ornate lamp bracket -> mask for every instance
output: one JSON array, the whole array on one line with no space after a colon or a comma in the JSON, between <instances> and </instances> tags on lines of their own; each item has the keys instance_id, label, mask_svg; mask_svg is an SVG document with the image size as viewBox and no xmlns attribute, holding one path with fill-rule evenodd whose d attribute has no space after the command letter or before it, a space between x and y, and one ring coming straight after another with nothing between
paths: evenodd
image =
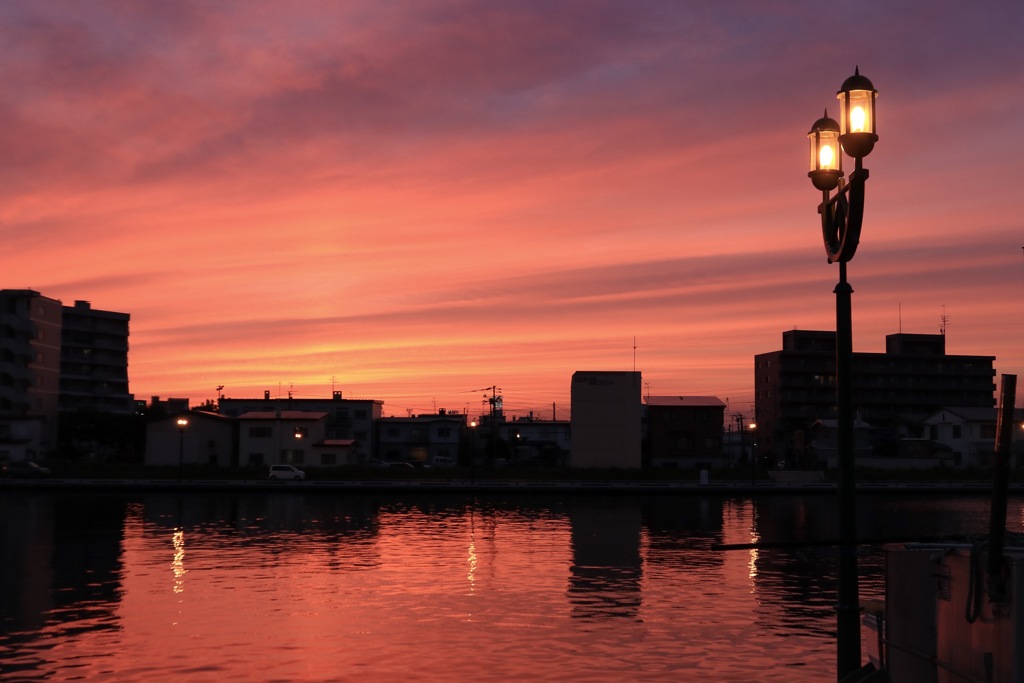
<instances>
[{"instance_id":1,"label":"ornate lamp bracket","mask_svg":"<svg viewBox=\"0 0 1024 683\"><path fill-rule=\"evenodd\" d=\"M848 185L840 179L837 191L830 197L830 191L823 191L823 201L818 207L818 211L821 216L823 239L829 263L839 262L844 263L852 260L859 243L862 223L864 202L864 184L869 175L868 169L862 168L858 157L856 169L850 176Z\"/></svg>"}]
</instances>

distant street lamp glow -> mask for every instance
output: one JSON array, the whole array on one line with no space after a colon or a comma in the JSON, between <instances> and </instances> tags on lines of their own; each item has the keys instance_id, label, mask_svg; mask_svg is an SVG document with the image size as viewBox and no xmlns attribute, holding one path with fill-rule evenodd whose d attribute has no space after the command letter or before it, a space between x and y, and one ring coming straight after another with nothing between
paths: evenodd
<instances>
[{"instance_id":1,"label":"distant street lamp glow","mask_svg":"<svg viewBox=\"0 0 1024 683\"><path fill-rule=\"evenodd\" d=\"M179 481L182 481L183 459L183 445L185 430L189 423L188 418L181 417L176 420L179 432Z\"/></svg>"}]
</instances>

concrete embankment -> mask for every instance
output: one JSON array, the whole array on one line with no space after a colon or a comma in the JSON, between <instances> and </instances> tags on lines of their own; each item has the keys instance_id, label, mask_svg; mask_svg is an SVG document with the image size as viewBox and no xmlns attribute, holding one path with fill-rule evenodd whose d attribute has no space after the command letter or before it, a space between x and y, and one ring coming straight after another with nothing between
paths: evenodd
<instances>
[{"instance_id":1,"label":"concrete embankment","mask_svg":"<svg viewBox=\"0 0 1024 683\"><path fill-rule=\"evenodd\" d=\"M155 491L265 491L313 493L321 492L510 493L538 493L718 495L745 494L832 494L836 492L836 483L824 481L805 482L725 481L694 482L684 481L618 481L421 479L367 480L321 480L293 482L258 480L212 480L120 479L53 479L35 480L0 480L0 490L64 490L87 491L136 490ZM857 485L858 493L907 494L960 494L989 495L991 483L942 481L938 482L864 482ZM1011 484L1010 494L1024 494L1024 484Z\"/></svg>"}]
</instances>

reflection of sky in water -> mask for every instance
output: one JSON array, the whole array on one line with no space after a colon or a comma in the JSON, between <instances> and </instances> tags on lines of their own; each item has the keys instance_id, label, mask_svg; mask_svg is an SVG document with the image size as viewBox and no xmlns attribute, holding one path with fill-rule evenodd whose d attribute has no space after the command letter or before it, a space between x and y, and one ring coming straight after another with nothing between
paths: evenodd
<instances>
[{"instance_id":1,"label":"reflection of sky in water","mask_svg":"<svg viewBox=\"0 0 1024 683\"><path fill-rule=\"evenodd\" d=\"M190 680L323 679L567 680L764 680L766 661L793 681L831 678L834 656L834 550L823 548L712 551L712 544L833 537L834 501L827 497L713 498L414 498L272 494L174 496L167 494L103 502L72 496L8 496L0 501L0 532L6 551L0 561L3 583L0 676L57 680L75 677L132 680L180 677ZM872 498L864 499L859 519L864 535L965 533L987 522L987 502L961 498ZM879 593L882 567L881 553L866 548L860 554L863 597ZM1010 516L1020 527L1022 510L1017 500Z\"/></svg>"}]
</instances>

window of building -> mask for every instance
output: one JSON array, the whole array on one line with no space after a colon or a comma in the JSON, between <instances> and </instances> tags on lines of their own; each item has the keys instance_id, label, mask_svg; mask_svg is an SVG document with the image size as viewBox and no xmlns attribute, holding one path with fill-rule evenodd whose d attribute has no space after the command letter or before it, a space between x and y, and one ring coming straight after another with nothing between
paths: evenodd
<instances>
[{"instance_id":1,"label":"window of building","mask_svg":"<svg viewBox=\"0 0 1024 683\"><path fill-rule=\"evenodd\" d=\"M249 465L260 465L264 464L264 453L249 453Z\"/></svg>"},{"instance_id":2,"label":"window of building","mask_svg":"<svg viewBox=\"0 0 1024 683\"><path fill-rule=\"evenodd\" d=\"M321 453L321 465L337 465L337 455L334 453Z\"/></svg>"},{"instance_id":3,"label":"window of building","mask_svg":"<svg viewBox=\"0 0 1024 683\"><path fill-rule=\"evenodd\" d=\"M443 438L449 438L452 432L451 428L446 427L438 428L438 437Z\"/></svg>"},{"instance_id":4,"label":"window of building","mask_svg":"<svg viewBox=\"0 0 1024 683\"><path fill-rule=\"evenodd\" d=\"M273 430L269 427L249 427L249 438L271 438Z\"/></svg>"},{"instance_id":5,"label":"window of building","mask_svg":"<svg viewBox=\"0 0 1024 683\"><path fill-rule=\"evenodd\" d=\"M364 409L356 409L354 412L354 417L357 419L367 419L367 411Z\"/></svg>"},{"instance_id":6,"label":"window of building","mask_svg":"<svg viewBox=\"0 0 1024 683\"><path fill-rule=\"evenodd\" d=\"M957 424L958 425L953 425L952 430L954 440L955 439L962 439L962 426Z\"/></svg>"}]
</instances>

